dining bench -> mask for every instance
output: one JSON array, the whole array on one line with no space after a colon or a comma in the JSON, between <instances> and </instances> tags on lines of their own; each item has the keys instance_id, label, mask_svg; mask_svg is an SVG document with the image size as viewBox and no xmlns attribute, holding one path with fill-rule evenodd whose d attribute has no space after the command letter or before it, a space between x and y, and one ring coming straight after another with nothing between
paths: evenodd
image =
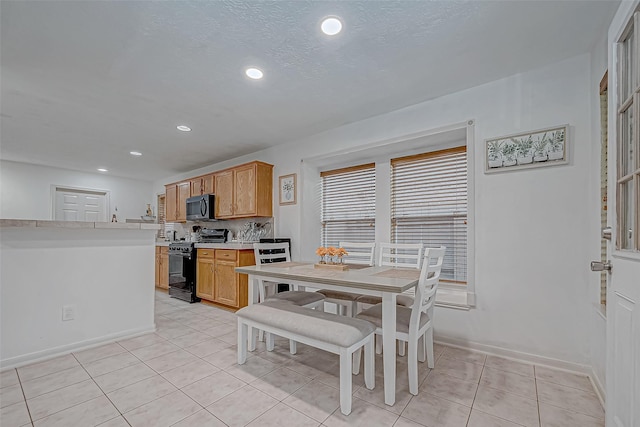
<instances>
[{"instance_id":1,"label":"dining bench","mask_svg":"<svg viewBox=\"0 0 640 427\"><path fill-rule=\"evenodd\" d=\"M355 375L359 372L359 366L352 366L353 353L364 346L364 376L365 384L368 389L373 389L375 384L374 365L374 335L375 327L371 322L302 307L289 303L276 301L268 302L249 305L236 312L238 319L238 365L246 363L248 339L256 340L255 334L248 338L249 327L264 330L267 335L267 351L273 351L273 334L336 354L340 355L340 407L343 414L347 415L351 414L352 392L352 368Z\"/></svg>"}]
</instances>

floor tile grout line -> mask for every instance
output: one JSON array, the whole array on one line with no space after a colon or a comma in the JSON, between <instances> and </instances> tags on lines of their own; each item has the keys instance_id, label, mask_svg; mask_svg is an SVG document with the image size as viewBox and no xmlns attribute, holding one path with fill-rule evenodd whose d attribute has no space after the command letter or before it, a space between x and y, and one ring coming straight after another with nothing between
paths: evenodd
<instances>
[{"instance_id":1,"label":"floor tile grout line","mask_svg":"<svg viewBox=\"0 0 640 427\"><path fill-rule=\"evenodd\" d=\"M592 415L572 409L567 409L569 408L559 406L551 402L544 401L543 403L546 405L552 406L558 409L560 409L577 415L581 415L592 418L595 420L605 422L605 417L601 418L595 417Z\"/></svg>"},{"instance_id":2,"label":"floor tile grout line","mask_svg":"<svg viewBox=\"0 0 640 427\"><path fill-rule=\"evenodd\" d=\"M18 379L18 383L20 386L21 391L23 396L25 406L27 409L28 414L31 424L33 425L34 420L31 414L31 410L28 405L27 402L26 396L24 392L24 389L22 385L22 381L20 377L20 375L17 369L18 368L14 368L16 372L16 375Z\"/></svg>"},{"instance_id":3,"label":"floor tile grout line","mask_svg":"<svg viewBox=\"0 0 640 427\"><path fill-rule=\"evenodd\" d=\"M94 347L88 349L76 351L72 351L70 354L74 355L74 357L80 365L88 364L96 362L100 360L120 354L124 352L129 351L121 345L120 345L118 341L110 341L112 342L103 343ZM80 362L80 360L76 357L76 353L80 353L86 351L94 350L102 347L105 346L111 345L112 344L116 344L124 350L123 352L114 354L107 356L101 357L97 359L89 361L84 362Z\"/></svg>"}]
</instances>

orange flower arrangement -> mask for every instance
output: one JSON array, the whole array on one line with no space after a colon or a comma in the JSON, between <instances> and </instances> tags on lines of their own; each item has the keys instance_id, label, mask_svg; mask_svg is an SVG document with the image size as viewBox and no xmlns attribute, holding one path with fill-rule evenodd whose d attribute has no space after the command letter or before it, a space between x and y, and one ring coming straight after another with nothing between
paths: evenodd
<instances>
[{"instance_id":1,"label":"orange flower arrangement","mask_svg":"<svg viewBox=\"0 0 640 427\"><path fill-rule=\"evenodd\" d=\"M321 247L323 246L317 248L315 253L321 258L320 263L326 263L324 257L329 256L329 263L333 264L331 257L338 257L340 264L342 260L342 256L349 254L344 248L337 248L332 246L328 247Z\"/></svg>"}]
</instances>

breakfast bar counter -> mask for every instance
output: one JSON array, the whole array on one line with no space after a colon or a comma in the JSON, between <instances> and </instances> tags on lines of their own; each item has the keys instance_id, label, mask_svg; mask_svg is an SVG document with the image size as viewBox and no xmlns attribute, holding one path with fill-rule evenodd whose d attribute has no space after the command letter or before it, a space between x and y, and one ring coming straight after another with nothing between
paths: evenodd
<instances>
[{"instance_id":1,"label":"breakfast bar counter","mask_svg":"<svg viewBox=\"0 0 640 427\"><path fill-rule=\"evenodd\" d=\"M158 224L146 224L0 219L0 368L21 365L83 348L154 331L154 257Z\"/></svg>"}]
</instances>

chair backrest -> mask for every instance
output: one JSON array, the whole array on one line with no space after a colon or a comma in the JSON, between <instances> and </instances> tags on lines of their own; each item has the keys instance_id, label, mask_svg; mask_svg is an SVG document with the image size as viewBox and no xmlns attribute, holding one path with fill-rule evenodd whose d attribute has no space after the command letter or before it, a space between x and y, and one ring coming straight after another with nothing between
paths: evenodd
<instances>
[{"instance_id":1,"label":"chair backrest","mask_svg":"<svg viewBox=\"0 0 640 427\"><path fill-rule=\"evenodd\" d=\"M254 252L256 265L275 262L290 262L291 260L288 241L283 243L254 243Z\"/></svg>"},{"instance_id":2,"label":"chair backrest","mask_svg":"<svg viewBox=\"0 0 640 427\"><path fill-rule=\"evenodd\" d=\"M374 259L376 242L365 243L340 241L339 244L340 247L345 249L348 253L345 257L345 264L356 264L373 266L375 264Z\"/></svg>"},{"instance_id":3,"label":"chair backrest","mask_svg":"<svg viewBox=\"0 0 640 427\"><path fill-rule=\"evenodd\" d=\"M403 267L420 269L422 264L423 245L419 243L415 244L383 243L380 243L379 258L378 266L384 266Z\"/></svg>"},{"instance_id":4,"label":"chair backrest","mask_svg":"<svg viewBox=\"0 0 640 427\"><path fill-rule=\"evenodd\" d=\"M437 248L426 248L422 265L419 281L416 287L415 298L411 314L410 329L413 327L419 327L419 320L422 313L427 313L430 319L433 319L433 307L439 282L441 271L446 250L444 246Z\"/></svg>"}]
</instances>

